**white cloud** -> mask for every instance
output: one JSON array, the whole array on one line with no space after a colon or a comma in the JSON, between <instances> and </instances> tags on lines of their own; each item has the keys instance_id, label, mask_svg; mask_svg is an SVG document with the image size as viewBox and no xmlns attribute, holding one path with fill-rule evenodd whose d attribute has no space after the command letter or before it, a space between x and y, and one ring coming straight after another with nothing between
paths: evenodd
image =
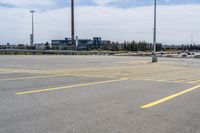
<instances>
[{"instance_id":1,"label":"white cloud","mask_svg":"<svg viewBox=\"0 0 200 133\"><path fill-rule=\"evenodd\" d=\"M106 5L113 2L126 2L130 0L94 0L94 4L95 3L102 6Z\"/></svg>"},{"instance_id":2,"label":"white cloud","mask_svg":"<svg viewBox=\"0 0 200 133\"><path fill-rule=\"evenodd\" d=\"M21 7L30 7L45 6L51 6L55 4L57 2L54 0L0 0L0 3L14 6Z\"/></svg>"},{"instance_id":3,"label":"white cloud","mask_svg":"<svg viewBox=\"0 0 200 133\"><path fill-rule=\"evenodd\" d=\"M105 5L111 2L112 2L117 0L95 0L94 2L99 5Z\"/></svg>"},{"instance_id":4,"label":"white cloud","mask_svg":"<svg viewBox=\"0 0 200 133\"><path fill-rule=\"evenodd\" d=\"M76 14L76 32L80 38L91 38L94 36L101 36L105 39L110 39L114 41L135 40L145 40L151 42L152 40L153 16L153 7L149 6L145 7L124 9L120 8L112 7L81 6L77 7ZM200 29L199 25L200 21L200 5L181 5L177 6L158 6L158 41L165 43L190 43L190 37L193 33L196 42L200 43ZM31 17L28 11L23 9L17 8L11 8L9 9L5 8L0 10L0 14L1 18L0 25L0 43L4 43L8 42L15 43L29 43L29 34L31 30ZM64 8L45 12L38 12L36 15L36 23L35 27L36 33L36 42L42 42L49 41L52 39L62 39L67 36L70 36L70 9Z\"/></svg>"}]
</instances>

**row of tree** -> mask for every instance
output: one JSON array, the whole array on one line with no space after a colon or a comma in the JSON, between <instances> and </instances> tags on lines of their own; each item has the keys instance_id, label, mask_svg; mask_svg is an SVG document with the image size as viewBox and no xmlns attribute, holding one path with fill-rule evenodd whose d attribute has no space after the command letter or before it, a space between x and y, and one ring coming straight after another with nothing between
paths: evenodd
<instances>
[{"instance_id":1,"label":"row of tree","mask_svg":"<svg viewBox=\"0 0 200 133\"><path fill-rule=\"evenodd\" d=\"M109 42L103 43L97 47L98 46L89 45L87 46L87 50L101 50L116 51L152 51L153 49L153 45L152 43L148 43L144 41L140 42L133 41L131 42L125 42L121 43L117 42ZM162 44L158 43L156 47L157 51L161 51L162 49Z\"/></svg>"},{"instance_id":2,"label":"row of tree","mask_svg":"<svg viewBox=\"0 0 200 133\"><path fill-rule=\"evenodd\" d=\"M191 44L189 45L164 45L162 48L163 51L172 51L170 50L179 51L199 51L200 49L200 45Z\"/></svg>"},{"instance_id":3,"label":"row of tree","mask_svg":"<svg viewBox=\"0 0 200 133\"><path fill-rule=\"evenodd\" d=\"M87 46L87 50L100 50L117 51L134 51L132 52L141 51L152 51L154 49L154 45L151 43L150 43L143 41L138 42L134 41L130 42L125 42L121 43L117 42L111 42L103 43L97 47L98 46L91 45ZM156 50L159 51L200 51L200 45L191 44L185 45L164 45L161 43L157 43L156 46Z\"/></svg>"},{"instance_id":4,"label":"row of tree","mask_svg":"<svg viewBox=\"0 0 200 133\"><path fill-rule=\"evenodd\" d=\"M95 44L90 44L82 46L80 45L77 49L75 46L65 45L59 45L51 47L51 45L47 42L43 45L45 45L44 48L46 50L74 50L76 49L81 50L85 50L89 51L94 50L115 51L134 51L132 52L141 51L152 51L154 48L153 44L144 41L136 42L136 41L119 43L120 42L112 42L107 41L103 42ZM200 45L194 45L196 44L190 45L162 45L161 43L157 43L156 46L156 50L159 51L191 51L200 50ZM10 45L0 45L0 49L28 49L26 50L36 49L36 47L34 46L20 45L16 46Z\"/></svg>"}]
</instances>

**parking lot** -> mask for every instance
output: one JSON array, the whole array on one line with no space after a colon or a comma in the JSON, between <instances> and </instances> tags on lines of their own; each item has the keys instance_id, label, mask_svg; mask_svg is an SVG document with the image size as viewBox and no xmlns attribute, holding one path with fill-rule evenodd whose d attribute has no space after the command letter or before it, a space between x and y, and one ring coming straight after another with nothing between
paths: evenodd
<instances>
[{"instance_id":1,"label":"parking lot","mask_svg":"<svg viewBox=\"0 0 200 133\"><path fill-rule=\"evenodd\" d=\"M166 58L161 58L158 63L151 63L151 57L130 57L100 56L0 56L0 132L5 133L134 133L200 133L200 60L196 59Z\"/></svg>"}]
</instances>

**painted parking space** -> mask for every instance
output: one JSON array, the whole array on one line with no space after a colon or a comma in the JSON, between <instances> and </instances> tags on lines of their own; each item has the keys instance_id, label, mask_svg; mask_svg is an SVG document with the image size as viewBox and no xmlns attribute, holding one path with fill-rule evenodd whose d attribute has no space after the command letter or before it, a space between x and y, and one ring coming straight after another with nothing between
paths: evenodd
<instances>
[{"instance_id":1,"label":"painted parking space","mask_svg":"<svg viewBox=\"0 0 200 133\"><path fill-rule=\"evenodd\" d=\"M149 59L145 58L125 57L92 57L88 56L84 57L80 56L74 57L57 56L25 57L21 56L19 57L11 57L19 62L16 66L13 62L7 62L3 66L14 66L8 69L12 73L0 78L0 103L1 107L0 114L0 129L4 132L31 132L33 128L35 132L45 131L48 132L97 132L103 129L109 132L162 132L166 133L170 130L176 132L178 128L182 132L187 132L188 125L192 128L193 125L198 127L199 116L199 83L200 71L199 67L192 66L192 64L184 65L177 64L176 59L164 61L167 59L162 60L156 64L149 63ZM24 62L29 59L25 67L20 67L20 62ZM14 71L22 75L15 74ZM53 61L47 62L51 59Z\"/></svg>"}]
</instances>

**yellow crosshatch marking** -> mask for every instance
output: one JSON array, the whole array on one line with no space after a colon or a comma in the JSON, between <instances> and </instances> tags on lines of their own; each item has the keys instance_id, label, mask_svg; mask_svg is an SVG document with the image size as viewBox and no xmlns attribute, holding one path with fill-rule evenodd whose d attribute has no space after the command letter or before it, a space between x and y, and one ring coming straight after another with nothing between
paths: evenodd
<instances>
[{"instance_id":1,"label":"yellow crosshatch marking","mask_svg":"<svg viewBox=\"0 0 200 133\"><path fill-rule=\"evenodd\" d=\"M17 95L30 94L43 92L52 91L65 89L78 87L82 87L87 86L100 84L109 83L123 81L128 80L128 78L123 78L119 79L113 80L102 81L96 82L86 83L74 85L65 86L52 88L43 89L37 90L28 91L18 92L16 93Z\"/></svg>"},{"instance_id":2,"label":"yellow crosshatch marking","mask_svg":"<svg viewBox=\"0 0 200 133\"><path fill-rule=\"evenodd\" d=\"M185 90L171 95L156 101L149 103L145 105L141 106L141 108L146 109L144 108L149 108L153 106L155 106L164 102L166 102L175 98L182 95L192 91L196 89L200 88L200 85L196 85L198 86L195 86L191 88Z\"/></svg>"}]
</instances>

